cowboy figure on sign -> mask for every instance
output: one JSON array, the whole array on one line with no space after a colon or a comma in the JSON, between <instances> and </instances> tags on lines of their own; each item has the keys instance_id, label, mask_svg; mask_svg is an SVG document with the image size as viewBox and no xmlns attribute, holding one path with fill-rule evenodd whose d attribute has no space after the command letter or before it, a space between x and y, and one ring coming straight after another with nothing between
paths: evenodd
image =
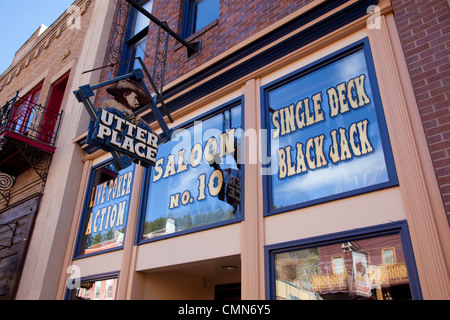
<instances>
[{"instance_id":1,"label":"cowboy figure on sign","mask_svg":"<svg viewBox=\"0 0 450 320\"><path fill-rule=\"evenodd\" d=\"M117 109L119 111L123 112L127 112L135 116L137 120L141 121L145 123L140 117L135 115L134 113L136 109L142 106L148 105L150 102L150 98L147 94L145 90L136 82L130 79L125 79L117 82L107 87L106 91L115 98L103 102L100 108L104 109L111 108Z\"/></svg>"}]
</instances>

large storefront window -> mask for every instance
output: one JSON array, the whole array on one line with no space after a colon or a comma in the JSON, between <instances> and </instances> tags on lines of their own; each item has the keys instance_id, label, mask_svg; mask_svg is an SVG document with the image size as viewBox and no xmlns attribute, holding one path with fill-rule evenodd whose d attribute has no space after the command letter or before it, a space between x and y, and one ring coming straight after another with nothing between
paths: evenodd
<instances>
[{"instance_id":1,"label":"large storefront window","mask_svg":"<svg viewBox=\"0 0 450 320\"><path fill-rule=\"evenodd\" d=\"M397 184L397 180L381 103L377 89L375 74L367 41L360 42L301 70L265 86L263 90L263 123L268 133L268 160L265 169L265 189L268 196L265 203L265 214L278 213L289 209L293 209L386 187Z\"/></svg>"},{"instance_id":2,"label":"large storefront window","mask_svg":"<svg viewBox=\"0 0 450 320\"><path fill-rule=\"evenodd\" d=\"M242 130L241 99L237 99L225 108L221 108L199 121L194 121L187 125L175 130L175 135L172 141L159 145L158 156L155 167L146 172L142 210L141 232L138 241L155 239L239 221L243 218L242 200L243 196L243 167L240 162Z\"/></svg>"},{"instance_id":3,"label":"large storefront window","mask_svg":"<svg viewBox=\"0 0 450 320\"><path fill-rule=\"evenodd\" d=\"M76 253L77 256L82 255L93 254L123 247L124 237L130 203L135 164L133 164L123 170L118 170L114 162L109 162L92 169L88 189L86 194L84 211Z\"/></svg>"},{"instance_id":4,"label":"large storefront window","mask_svg":"<svg viewBox=\"0 0 450 320\"><path fill-rule=\"evenodd\" d=\"M287 300L400 300L419 299L421 296L419 287L413 287L412 283L417 283L414 262L407 259L406 255L408 244L404 245L400 233L382 232L381 234L368 237L361 236L337 239L333 241L326 241L322 244L309 244L277 248L270 252L271 287L270 294L270 299Z\"/></svg>"}]
</instances>

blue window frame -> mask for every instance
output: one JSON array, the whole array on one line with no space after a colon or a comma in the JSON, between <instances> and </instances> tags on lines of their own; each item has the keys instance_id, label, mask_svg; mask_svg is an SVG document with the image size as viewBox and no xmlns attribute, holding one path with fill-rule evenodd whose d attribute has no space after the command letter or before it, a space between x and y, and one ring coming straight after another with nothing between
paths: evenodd
<instances>
[{"instance_id":1,"label":"blue window frame","mask_svg":"<svg viewBox=\"0 0 450 320\"><path fill-rule=\"evenodd\" d=\"M396 222L300 240L270 245L265 246L266 284L266 298L272 300L278 299L299 300L352 300L356 299L367 300L421 300L422 296L412 247L406 220ZM387 264L383 262L383 250L386 248L390 249L395 248L396 264ZM343 270L336 271L333 267L333 259L336 255L343 258Z\"/></svg>"},{"instance_id":2,"label":"blue window frame","mask_svg":"<svg viewBox=\"0 0 450 320\"><path fill-rule=\"evenodd\" d=\"M125 44L121 60L124 61L139 57L143 60L147 57L145 53L146 48L148 31L150 20L131 5L125 36ZM120 74L124 74L130 72L135 69L140 67L139 62L135 60L121 64ZM137 2L149 12L152 12L153 4L153 0L142 0Z\"/></svg>"},{"instance_id":3,"label":"blue window frame","mask_svg":"<svg viewBox=\"0 0 450 320\"><path fill-rule=\"evenodd\" d=\"M138 243L148 242L237 222L243 219L244 170L241 158L243 138L243 102L241 97L225 105L218 108L207 114L182 125L174 130L175 137L170 141L159 146L158 155L155 167L146 169L144 176L143 188L140 207L140 218L136 241Z\"/></svg>"},{"instance_id":4,"label":"blue window frame","mask_svg":"<svg viewBox=\"0 0 450 320\"><path fill-rule=\"evenodd\" d=\"M197 32L210 23L219 18L219 14L220 0L186 0L185 5L183 23L183 27L182 36L187 37Z\"/></svg>"},{"instance_id":5,"label":"blue window frame","mask_svg":"<svg viewBox=\"0 0 450 320\"><path fill-rule=\"evenodd\" d=\"M122 249L124 241L134 177L135 163L120 171L112 161L108 161L92 168L89 179L88 187L86 192L82 216L79 228L78 239L75 250L74 258L87 256L114 250Z\"/></svg>"},{"instance_id":6,"label":"blue window frame","mask_svg":"<svg viewBox=\"0 0 450 320\"><path fill-rule=\"evenodd\" d=\"M269 215L384 188L398 184L395 168L368 41L364 39L337 52L261 88L262 102L262 127L267 130L267 158L263 167L264 180L264 214Z\"/></svg>"}]
</instances>

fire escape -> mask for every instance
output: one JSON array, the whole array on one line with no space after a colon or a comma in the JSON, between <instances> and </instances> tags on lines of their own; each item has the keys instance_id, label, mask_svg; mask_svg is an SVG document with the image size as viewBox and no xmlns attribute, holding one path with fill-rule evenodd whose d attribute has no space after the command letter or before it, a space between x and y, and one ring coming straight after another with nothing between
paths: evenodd
<instances>
[{"instance_id":1,"label":"fire escape","mask_svg":"<svg viewBox=\"0 0 450 320\"><path fill-rule=\"evenodd\" d=\"M33 168L41 180L41 192L45 184L52 156L55 150L55 143L60 124L62 112L58 113L42 106L31 102L19 97L19 92L17 92L14 98L4 104L0 110L0 195L6 202L7 207L10 199L10 193L16 179L21 173L30 168Z\"/></svg>"}]
</instances>

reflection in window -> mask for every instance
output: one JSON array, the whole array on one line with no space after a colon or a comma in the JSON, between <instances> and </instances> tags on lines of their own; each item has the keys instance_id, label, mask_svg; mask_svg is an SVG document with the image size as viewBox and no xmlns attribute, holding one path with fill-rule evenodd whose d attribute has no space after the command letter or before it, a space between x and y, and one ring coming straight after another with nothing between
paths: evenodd
<instances>
[{"instance_id":1,"label":"reflection in window","mask_svg":"<svg viewBox=\"0 0 450 320\"><path fill-rule=\"evenodd\" d=\"M344 265L344 260L342 256L338 257L334 257L332 258L333 266L333 272L336 274L342 274L345 272Z\"/></svg>"},{"instance_id":2,"label":"reflection in window","mask_svg":"<svg viewBox=\"0 0 450 320\"><path fill-rule=\"evenodd\" d=\"M70 291L70 300L111 300L115 299L117 287L117 277L113 278L101 280L87 281L82 281L79 288Z\"/></svg>"},{"instance_id":3,"label":"reflection in window","mask_svg":"<svg viewBox=\"0 0 450 320\"><path fill-rule=\"evenodd\" d=\"M145 207L145 215L142 230L142 240L151 239L222 223L226 221L235 221L242 217L241 199L243 194L242 185L243 176L239 159L241 144L241 106L239 105L211 117L205 120L175 131L175 138L168 142L159 146L157 162L148 179L149 189Z\"/></svg>"},{"instance_id":4,"label":"reflection in window","mask_svg":"<svg viewBox=\"0 0 450 320\"><path fill-rule=\"evenodd\" d=\"M384 249L382 250L383 264L386 265L391 265L395 263L395 256L393 247L388 249Z\"/></svg>"},{"instance_id":5,"label":"reflection in window","mask_svg":"<svg viewBox=\"0 0 450 320\"><path fill-rule=\"evenodd\" d=\"M100 300L101 281L96 281L94 284L94 299L96 300Z\"/></svg>"},{"instance_id":6,"label":"reflection in window","mask_svg":"<svg viewBox=\"0 0 450 320\"><path fill-rule=\"evenodd\" d=\"M409 279L399 234L395 234L354 241L349 241L310 248L282 252L274 254L276 298L281 300L290 299L311 300L364 299L390 300L395 299L412 299L409 283ZM383 252L395 254L395 263L387 264L381 249L386 246L392 248Z\"/></svg>"},{"instance_id":7,"label":"reflection in window","mask_svg":"<svg viewBox=\"0 0 450 320\"><path fill-rule=\"evenodd\" d=\"M109 162L92 170L91 175L90 186L87 191L85 205L86 205L81 236L81 240L79 246L79 255L97 253L105 250L117 248L123 245L124 236L130 203L131 192L134 175L134 164L122 170L118 170L113 162Z\"/></svg>"}]
</instances>

